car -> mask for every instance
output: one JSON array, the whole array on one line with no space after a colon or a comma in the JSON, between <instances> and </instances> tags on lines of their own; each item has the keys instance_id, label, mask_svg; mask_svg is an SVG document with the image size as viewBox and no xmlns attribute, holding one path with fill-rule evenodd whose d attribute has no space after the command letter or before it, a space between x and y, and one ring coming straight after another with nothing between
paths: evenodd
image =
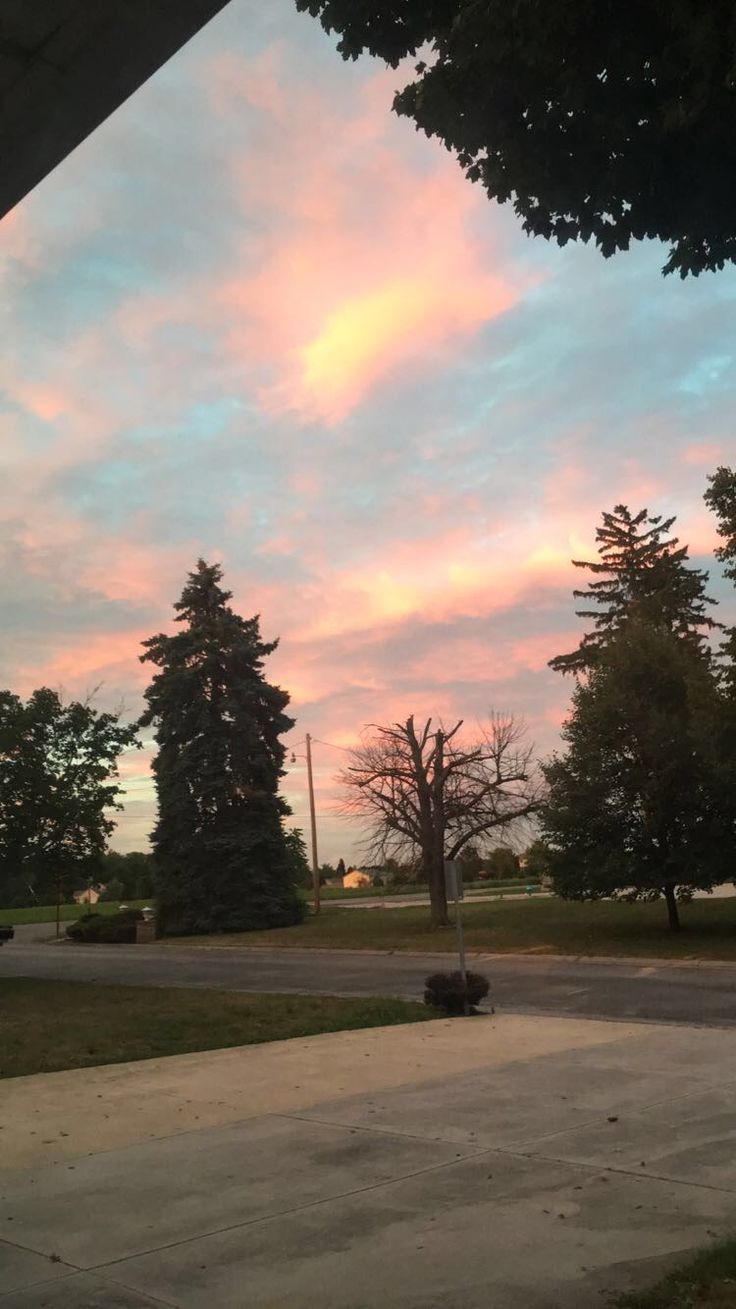
<instances>
[{"instance_id":1,"label":"car","mask_svg":"<svg viewBox=\"0 0 736 1309\"><path fill-rule=\"evenodd\" d=\"M4 944L5 942L14 938L14 927L11 925L6 925L0 924L0 945Z\"/></svg>"}]
</instances>

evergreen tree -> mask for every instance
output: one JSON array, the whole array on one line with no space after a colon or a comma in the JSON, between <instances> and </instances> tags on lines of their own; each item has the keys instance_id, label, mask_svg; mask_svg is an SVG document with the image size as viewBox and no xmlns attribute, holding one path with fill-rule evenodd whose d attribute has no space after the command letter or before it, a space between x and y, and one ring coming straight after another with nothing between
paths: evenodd
<instances>
[{"instance_id":1,"label":"evergreen tree","mask_svg":"<svg viewBox=\"0 0 736 1309\"><path fill-rule=\"evenodd\" d=\"M715 549L715 556L724 566L724 573L736 586L736 472L728 467L722 466L708 479L710 484L704 496L707 506L713 510L717 518L719 534L725 543ZM721 647L725 685L736 698L736 626L725 629L725 638Z\"/></svg>"},{"instance_id":2,"label":"evergreen tree","mask_svg":"<svg viewBox=\"0 0 736 1309\"><path fill-rule=\"evenodd\" d=\"M160 812L152 840L158 873L158 901L160 930L172 934L247 930L295 923L301 915L301 903L293 883L283 824L289 805L277 794L285 752L280 737L294 725L285 712L289 694L265 681L262 662L277 646L261 639L258 617L243 619L228 606L232 594L221 589L222 570L200 560L175 607L181 628L174 636L159 634L146 641L143 660L159 667L146 693L147 707L141 725L154 724L159 751L154 766Z\"/></svg>"},{"instance_id":3,"label":"evergreen tree","mask_svg":"<svg viewBox=\"0 0 736 1309\"><path fill-rule=\"evenodd\" d=\"M289 862L290 874L293 884L302 888L311 888L313 882L312 873L308 858L306 845L302 829L298 828L288 828L285 834L285 840Z\"/></svg>"},{"instance_id":4,"label":"evergreen tree","mask_svg":"<svg viewBox=\"0 0 736 1309\"><path fill-rule=\"evenodd\" d=\"M617 504L612 513L603 513L603 524L597 530L599 561L573 561L574 566L592 572L596 578L583 590L574 590L573 595L598 607L576 610L578 617L594 620L592 632L586 634L575 651L555 657L549 666L558 671L579 673L591 669L599 659L601 652L626 621L633 620L654 627L662 627L704 649L705 643L704 631L719 626L709 617L707 607L713 603L705 594L708 573L688 566L688 549L668 534L675 520L652 516L645 509L633 516L627 506Z\"/></svg>"},{"instance_id":5,"label":"evergreen tree","mask_svg":"<svg viewBox=\"0 0 736 1309\"><path fill-rule=\"evenodd\" d=\"M336 870L336 877L343 878L346 874L346 868L345 863L343 858L341 857L338 862Z\"/></svg>"},{"instance_id":6,"label":"evergreen tree","mask_svg":"<svg viewBox=\"0 0 736 1309\"><path fill-rule=\"evenodd\" d=\"M551 847L555 891L565 898L594 900L604 897L666 898L671 928L679 928L678 900L689 898L694 888L709 889L733 876L736 842L734 743L734 711L719 691L710 662L695 646L664 627L654 628L639 621L628 623L599 654L586 680L575 687L572 713L563 730L567 753L555 756L544 769L549 791L541 816L543 834Z\"/></svg>"}]
</instances>

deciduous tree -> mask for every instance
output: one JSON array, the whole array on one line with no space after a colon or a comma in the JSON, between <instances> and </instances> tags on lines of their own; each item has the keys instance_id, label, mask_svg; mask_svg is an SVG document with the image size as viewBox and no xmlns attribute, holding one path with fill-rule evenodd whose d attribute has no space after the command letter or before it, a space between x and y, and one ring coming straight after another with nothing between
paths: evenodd
<instances>
[{"instance_id":1,"label":"deciduous tree","mask_svg":"<svg viewBox=\"0 0 736 1309\"><path fill-rule=\"evenodd\" d=\"M98 711L89 703L72 702L65 705L56 691L40 687L26 702L8 690L0 692L0 898L4 904L65 899L74 891L98 879L108 837L115 828L114 811L120 809L117 767L120 753L137 742L136 726L124 726L116 714Z\"/></svg>"},{"instance_id":2,"label":"deciduous tree","mask_svg":"<svg viewBox=\"0 0 736 1309\"><path fill-rule=\"evenodd\" d=\"M671 245L664 271L696 274L736 259L736 25L731 0L640 0L635 4L565 0L543 4L536 0L389 0L379 5L367 0L297 0L297 8L318 16L327 31L339 33L338 49L346 59L368 51L395 67L407 56L421 55L407 85L395 95L394 108L454 153L468 176L500 203L511 201L525 231L558 242L594 240L605 257L629 247L631 241L654 237Z\"/></svg>"},{"instance_id":3,"label":"deciduous tree","mask_svg":"<svg viewBox=\"0 0 736 1309\"><path fill-rule=\"evenodd\" d=\"M512 718L494 717L471 743L460 738L462 720L447 730L440 726L433 730L431 718L418 727L412 715L403 723L375 727L360 747L353 750L350 764L341 774L345 813L364 821L374 854L381 859L410 855L420 857L422 878L429 883L432 923L437 926L448 923L444 860L456 858L468 844L492 831L507 829L537 810L541 789L530 746L525 743L523 727Z\"/></svg>"}]
</instances>

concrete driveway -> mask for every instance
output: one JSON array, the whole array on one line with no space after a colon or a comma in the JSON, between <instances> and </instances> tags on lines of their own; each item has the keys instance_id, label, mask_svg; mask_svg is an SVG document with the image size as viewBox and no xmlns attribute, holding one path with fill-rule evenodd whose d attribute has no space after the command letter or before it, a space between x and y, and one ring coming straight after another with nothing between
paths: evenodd
<instances>
[{"instance_id":1,"label":"concrete driveway","mask_svg":"<svg viewBox=\"0 0 736 1309\"><path fill-rule=\"evenodd\" d=\"M605 1293L653 1279L674 1257L736 1226L736 1033L725 1030L504 1016L350 1033L9 1081L1 1088L0 1309L272 1309L276 1308L545 1309L605 1305Z\"/></svg>"}]
</instances>

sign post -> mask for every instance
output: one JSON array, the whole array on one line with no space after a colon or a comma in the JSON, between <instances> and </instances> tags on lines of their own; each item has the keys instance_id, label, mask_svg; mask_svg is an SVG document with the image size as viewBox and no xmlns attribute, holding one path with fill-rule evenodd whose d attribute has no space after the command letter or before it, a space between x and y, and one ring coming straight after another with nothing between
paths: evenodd
<instances>
[{"instance_id":1,"label":"sign post","mask_svg":"<svg viewBox=\"0 0 736 1309\"><path fill-rule=\"evenodd\" d=\"M460 972L464 989L464 1013L468 1014L467 987L467 978L461 902L464 898L464 890L462 878L462 868L458 860L445 860L444 864L446 892L447 896L454 901Z\"/></svg>"}]
</instances>

